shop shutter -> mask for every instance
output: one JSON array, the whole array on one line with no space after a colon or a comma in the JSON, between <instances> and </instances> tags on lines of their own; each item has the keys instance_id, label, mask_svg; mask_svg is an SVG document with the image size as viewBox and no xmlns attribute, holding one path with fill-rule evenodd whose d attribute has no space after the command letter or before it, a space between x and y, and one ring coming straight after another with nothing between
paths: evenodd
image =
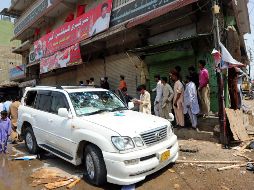
<instances>
[{"instance_id":1,"label":"shop shutter","mask_svg":"<svg viewBox=\"0 0 254 190\"><path fill-rule=\"evenodd\" d=\"M140 73L139 69L140 65L140 61L137 56L131 54L129 58L127 54L123 53L120 53L122 54L113 55L106 57L105 61L105 65L103 59L100 59L94 60L89 63L85 63L81 65L78 67L77 76L77 82L81 80L85 81L91 77L95 77L95 84L100 85L100 78L103 77L107 76L110 87L110 89L114 90L118 88L119 85L120 75L124 75L125 76L125 80L127 84L128 92L131 96L135 96L136 98L136 89L137 87L140 83ZM136 64L138 68L136 68L135 66Z\"/></svg>"},{"instance_id":2,"label":"shop shutter","mask_svg":"<svg viewBox=\"0 0 254 190\"><path fill-rule=\"evenodd\" d=\"M73 70L65 71L56 75L56 85L60 85L64 86L67 85L65 86L72 85L77 85L76 80L76 71L75 69Z\"/></svg>"},{"instance_id":3,"label":"shop shutter","mask_svg":"<svg viewBox=\"0 0 254 190\"><path fill-rule=\"evenodd\" d=\"M123 53L121 54L113 55L109 57L106 58L106 75L108 76L109 80L110 88L113 89L117 89L119 85L120 75L124 75L125 76L125 80L127 84L128 92L131 96L137 96L136 89L137 87L140 83L140 71L139 69L140 65L140 61L137 56L133 55L128 56L127 54Z\"/></svg>"},{"instance_id":4,"label":"shop shutter","mask_svg":"<svg viewBox=\"0 0 254 190\"><path fill-rule=\"evenodd\" d=\"M97 59L95 60L90 61L92 62L82 64L78 70L78 78L79 80L77 82L81 80L82 80L85 84L87 79L88 81L92 76L94 79L95 85L100 85L100 78L104 76L104 63L103 59Z\"/></svg>"}]
</instances>

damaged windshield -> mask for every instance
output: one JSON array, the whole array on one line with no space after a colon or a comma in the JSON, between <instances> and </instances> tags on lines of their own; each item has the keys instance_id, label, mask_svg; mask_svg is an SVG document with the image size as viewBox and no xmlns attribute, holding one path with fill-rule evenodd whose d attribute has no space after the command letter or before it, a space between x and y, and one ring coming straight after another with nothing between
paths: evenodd
<instances>
[{"instance_id":1,"label":"damaged windshield","mask_svg":"<svg viewBox=\"0 0 254 190\"><path fill-rule=\"evenodd\" d=\"M88 115L99 113L106 111L114 111L127 109L125 106L116 95L109 91L92 91L88 92L81 92L69 93L69 95L71 100L77 116Z\"/></svg>"}]
</instances>

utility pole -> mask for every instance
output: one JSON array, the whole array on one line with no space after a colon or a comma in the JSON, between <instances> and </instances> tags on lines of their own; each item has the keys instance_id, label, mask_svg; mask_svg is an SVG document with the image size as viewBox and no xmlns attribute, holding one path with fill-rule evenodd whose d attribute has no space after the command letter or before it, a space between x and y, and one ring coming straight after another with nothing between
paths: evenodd
<instances>
[{"instance_id":1,"label":"utility pole","mask_svg":"<svg viewBox=\"0 0 254 190\"><path fill-rule=\"evenodd\" d=\"M217 68L216 71L217 80L218 90L218 95L219 111L219 115L220 133L220 140L223 145L227 146L228 144L227 134L226 125L226 117L225 108L224 89L224 83L221 71L220 72L220 68ZM219 24L217 16L218 15L220 11L220 7L218 5L216 0L214 0L213 3L212 12L213 10L213 20L215 28L214 29L214 41L215 47L218 51L220 46L219 45L220 41Z\"/></svg>"}]
</instances>

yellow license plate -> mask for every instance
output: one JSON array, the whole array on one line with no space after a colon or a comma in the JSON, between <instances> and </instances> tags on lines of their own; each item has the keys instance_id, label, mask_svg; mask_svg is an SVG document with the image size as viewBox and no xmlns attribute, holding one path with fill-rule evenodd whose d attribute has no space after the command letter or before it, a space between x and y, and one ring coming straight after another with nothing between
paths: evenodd
<instances>
[{"instance_id":1,"label":"yellow license plate","mask_svg":"<svg viewBox=\"0 0 254 190\"><path fill-rule=\"evenodd\" d=\"M160 161L161 162L163 162L169 159L170 155L170 150L169 150L165 151L165 152L161 154Z\"/></svg>"}]
</instances>

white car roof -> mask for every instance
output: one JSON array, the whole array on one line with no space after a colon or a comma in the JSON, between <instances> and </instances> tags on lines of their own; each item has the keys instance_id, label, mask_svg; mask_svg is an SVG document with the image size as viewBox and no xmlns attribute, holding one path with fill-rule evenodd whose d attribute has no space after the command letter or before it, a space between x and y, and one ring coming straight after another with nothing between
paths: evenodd
<instances>
[{"instance_id":1,"label":"white car roof","mask_svg":"<svg viewBox=\"0 0 254 190\"><path fill-rule=\"evenodd\" d=\"M26 90L41 90L58 91L65 91L69 93L79 92L83 92L100 91L108 91L108 90L101 88L96 88L92 86L61 86L57 87L53 86L38 86L34 87L27 87Z\"/></svg>"}]
</instances>

